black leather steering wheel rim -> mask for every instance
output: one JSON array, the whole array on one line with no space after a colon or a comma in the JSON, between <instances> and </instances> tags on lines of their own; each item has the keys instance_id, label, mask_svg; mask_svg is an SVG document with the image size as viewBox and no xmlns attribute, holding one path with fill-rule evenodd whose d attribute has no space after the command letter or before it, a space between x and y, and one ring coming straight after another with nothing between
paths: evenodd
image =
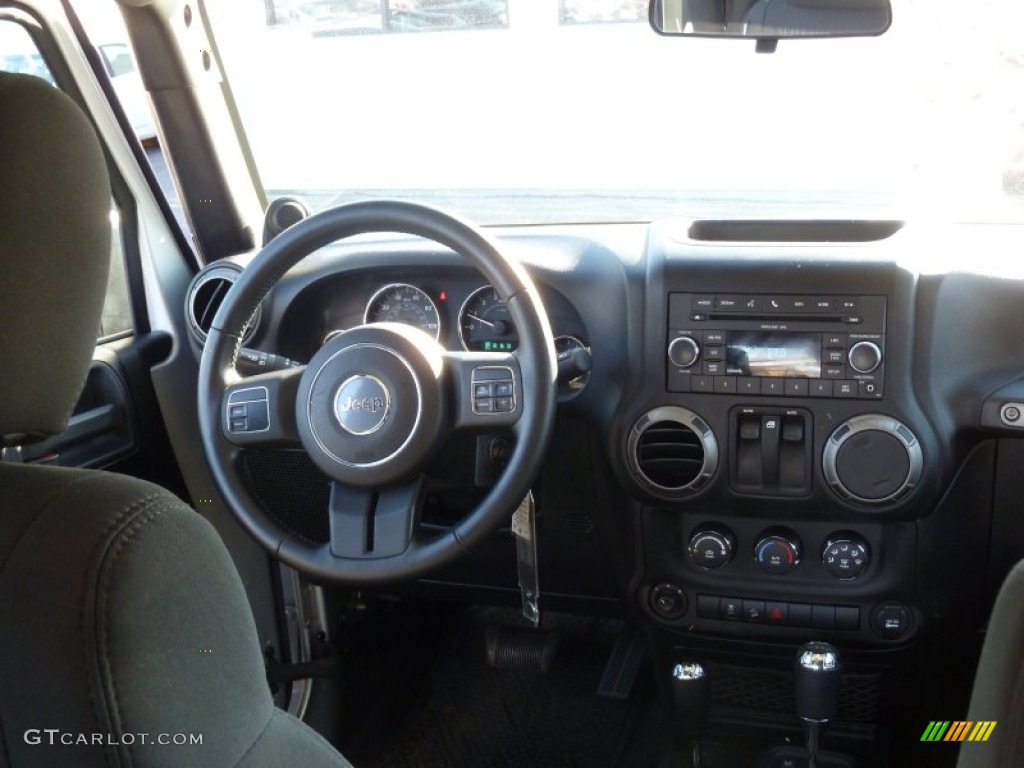
<instances>
[{"instance_id":1,"label":"black leather steering wheel rim","mask_svg":"<svg viewBox=\"0 0 1024 768\"><path fill-rule=\"evenodd\" d=\"M396 201L368 201L331 208L298 223L270 242L241 273L224 300L211 326L201 358L198 383L198 410L201 441L216 488L242 527L278 559L317 580L370 584L417 577L448 562L498 529L530 488L546 450L552 431L557 400L555 355L549 321L532 280L519 263L504 256L490 238L474 226L428 206ZM505 302L519 335L519 347L510 360L518 368L515 381L521 388L521 407L510 427L516 442L504 470L477 507L451 530L426 541L412 537L404 552L382 557L343 557L332 552L335 543L315 544L288 530L264 510L251 493L240 466L243 448L228 438L226 393L248 382L281 381L288 377L240 379L234 367L243 334L261 301L287 271L312 252L335 241L362 234L385 232L419 236L446 246L462 256L486 278ZM459 399L467 396L465 382L456 378L451 386L456 410L464 412ZM469 360L473 371L472 354L460 354L456 364ZM293 392L294 382L280 386ZM286 418L286 408L277 409ZM278 413L270 403L270 414Z\"/></svg>"}]
</instances>

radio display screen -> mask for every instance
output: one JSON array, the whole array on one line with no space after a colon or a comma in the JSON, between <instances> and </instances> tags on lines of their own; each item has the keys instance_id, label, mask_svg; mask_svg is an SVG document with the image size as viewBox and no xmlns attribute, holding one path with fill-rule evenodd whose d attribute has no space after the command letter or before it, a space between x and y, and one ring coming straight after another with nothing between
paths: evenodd
<instances>
[{"instance_id":1,"label":"radio display screen","mask_svg":"<svg viewBox=\"0 0 1024 768\"><path fill-rule=\"evenodd\" d=\"M816 333L783 332L728 332L726 354L726 374L757 377L821 378L821 335Z\"/></svg>"}]
</instances>

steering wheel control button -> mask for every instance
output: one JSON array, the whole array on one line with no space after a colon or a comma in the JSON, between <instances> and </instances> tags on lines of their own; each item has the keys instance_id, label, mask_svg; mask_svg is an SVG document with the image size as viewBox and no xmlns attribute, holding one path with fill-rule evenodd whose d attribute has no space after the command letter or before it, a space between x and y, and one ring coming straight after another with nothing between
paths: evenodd
<instances>
[{"instance_id":1,"label":"steering wheel control button","mask_svg":"<svg viewBox=\"0 0 1024 768\"><path fill-rule=\"evenodd\" d=\"M674 339L669 343L668 350L668 356L671 362L675 365L682 368L688 368L696 363L700 356L700 347L696 340L689 336L681 336Z\"/></svg>"},{"instance_id":2,"label":"steering wheel control button","mask_svg":"<svg viewBox=\"0 0 1024 768\"><path fill-rule=\"evenodd\" d=\"M875 633L885 639L894 640L899 639L912 629L913 623L913 614L910 608L906 604L898 602L887 602L881 604L874 609L871 616L871 626Z\"/></svg>"},{"instance_id":3,"label":"steering wheel control button","mask_svg":"<svg viewBox=\"0 0 1024 768\"><path fill-rule=\"evenodd\" d=\"M850 348L848 355L850 367L857 372L863 374L871 373L877 369L882 361L882 352L878 345L870 341L860 341L853 344Z\"/></svg>"},{"instance_id":4,"label":"steering wheel control button","mask_svg":"<svg viewBox=\"0 0 1024 768\"><path fill-rule=\"evenodd\" d=\"M694 565L705 570L715 570L721 568L731 560L734 550L734 540L731 533L721 527L710 527L696 530L690 538L688 549L690 558Z\"/></svg>"},{"instance_id":5,"label":"steering wheel control button","mask_svg":"<svg viewBox=\"0 0 1024 768\"><path fill-rule=\"evenodd\" d=\"M269 431L269 396L267 388L261 386L235 390L229 395L227 405L227 432L232 433L241 433Z\"/></svg>"},{"instance_id":6,"label":"steering wheel control button","mask_svg":"<svg viewBox=\"0 0 1024 768\"><path fill-rule=\"evenodd\" d=\"M799 540L793 532L784 533L765 533L755 546L755 560L764 572L771 575L781 575L787 573L800 563L801 548Z\"/></svg>"},{"instance_id":7,"label":"steering wheel control button","mask_svg":"<svg viewBox=\"0 0 1024 768\"><path fill-rule=\"evenodd\" d=\"M685 615L688 607L688 601L684 593L678 586L668 583L663 583L654 587L651 591L649 601L651 609L659 618L669 621L674 621Z\"/></svg>"},{"instance_id":8,"label":"steering wheel control button","mask_svg":"<svg viewBox=\"0 0 1024 768\"><path fill-rule=\"evenodd\" d=\"M869 560L869 551L867 543L860 537L847 534L835 534L827 540L822 552L822 562L827 572L835 578L843 580L851 580L860 577L867 568Z\"/></svg>"},{"instance_id":9,"label":"steering wheel control button","mask_svg":"<svg viewBox=\"0 0 1024 768\"><path fill-rule=\"evenodd\" d=\"M359 436L372 434L381 428L386 420L391 407L391 393L385 384L375 376L364 374L357 374L343 382L336 394L334 404L334 412L340 426L351 434Z\"/></svg>"},{"instance_id":10,"label":"steering wheel control button","mask_svg":"<svg viewBox=\"0 0 1024 768\"><path fill-rule=\"evenodd\" d=\"M483 415L514 412L516 407L514 377L512 369L505 366L481 366L472 371L472 408L474 413Z\"/></svg>"}]
</instances>

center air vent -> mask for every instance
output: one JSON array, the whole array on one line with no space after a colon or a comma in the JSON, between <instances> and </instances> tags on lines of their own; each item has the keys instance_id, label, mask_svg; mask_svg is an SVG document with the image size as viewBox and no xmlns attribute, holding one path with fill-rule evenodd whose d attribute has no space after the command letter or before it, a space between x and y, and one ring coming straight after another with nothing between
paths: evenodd
<instances>
[{"instance_id":1,"label":"center air vent","mask_svg":"<svg viewBox=\"0 0 1024 768\"><path fill-rule=\"evenodd\" d=\"M709 426L693 412L681 407L665 406L650 411L639 420L630 433L628 443L628 458L636 476L648 490L662 496L677 497L695 492L704 486L713 476L718 464L718 449L717 442Z\"/></svg>"},{"instance_id":2,"label":"center air vent","mask_svg":"<svg viewBox=\"0 0 1024 768\"><path fill-rule=\"evenodd\" d=\"M187 313L190 329L199 341L205 341L214 318L229 290L239 274L240 269L234 265L224 264L217 264L209 267L198 274L189 289L187 303ZM246 333L243 343L249 340L254 332L259 321L260 313L259 308Z\"/></svg>"}]
</instances>

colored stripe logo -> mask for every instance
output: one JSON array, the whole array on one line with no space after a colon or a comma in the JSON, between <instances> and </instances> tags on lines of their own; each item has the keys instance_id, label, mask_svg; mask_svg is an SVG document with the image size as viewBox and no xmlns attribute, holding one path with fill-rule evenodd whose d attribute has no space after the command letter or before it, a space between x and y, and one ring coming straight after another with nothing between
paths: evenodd
<instances>
[{"instance_id":1,"label":"colored stripe logo","mask_svg":"<svg viewBox=\"0 0 1024 768\"><path fill-rule=\"evenodd\" d=\"M930 721L919 741L938 742L936 741L959 742L969 741L976 742L988 741L998 721Z\"/></svg>"}]
</instances>

